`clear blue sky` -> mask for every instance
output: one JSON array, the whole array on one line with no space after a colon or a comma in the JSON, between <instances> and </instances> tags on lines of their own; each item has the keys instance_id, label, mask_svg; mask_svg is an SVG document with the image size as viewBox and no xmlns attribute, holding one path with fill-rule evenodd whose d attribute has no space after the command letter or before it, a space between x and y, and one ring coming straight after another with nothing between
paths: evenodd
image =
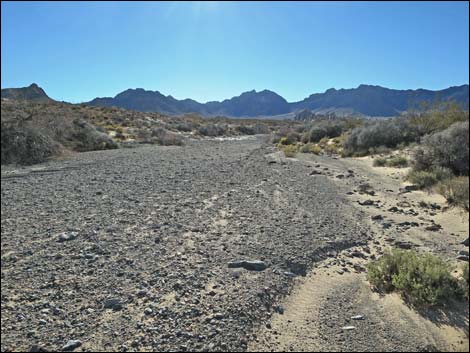
<instances>
[{"instance_id":1,"label":"clear blue sky","mask_svg":"<svg viewBox=\"0 0 470 353\"><path fill-rule=\"evenodd\" d=\"M380 85L396 89L413 88L441 89L453 85L468 83L469 69L469 2L399 2L395 3L297 2L282 3L278 2L161 2L157 3L95 2L1 2L1 88L25 86L35 82L42 86L52 98L74 102L86 101L98 96L113 96L124 89L141 87L170 94L179 99L190 97L202 102L229 98L251 89L271 89L292 102L329 88L351 88L363 83Z\"/></svg>"}]
</instances>

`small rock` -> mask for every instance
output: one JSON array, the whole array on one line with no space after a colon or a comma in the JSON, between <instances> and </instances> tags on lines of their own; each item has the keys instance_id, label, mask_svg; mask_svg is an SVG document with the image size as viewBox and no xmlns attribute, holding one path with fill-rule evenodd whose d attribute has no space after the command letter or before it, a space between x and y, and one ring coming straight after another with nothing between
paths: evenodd
<instances>
[{"instance_id":1,"label":"small rock","mask_svg":"<svg viewBox=\"0 0 470 353\"><path fill-rule=\"evenodd\" d=\"M122 304L121 300L118 298L109 298L104 301L103 306L106 309L121 310L123 305Z\"/></svg>"},{"instance_id":2,"label":"small rock","mask_svg":"<svg viewBox=\"0 0 470 353\"><path fill-rule=\"evenodd\" d=\"M469 259L469 256L465 255L459 255L455 258L458 260L463 261L467 261L468 263Z\"/></svg>"},{"instance_id":3,"label":"small rock","mask_svg":"<svg viewBox=\"0 0 470 353\"><path fill-rule=\"evenodd\" d=\"M382 224L382 227L385 229L389 229L392 225L392 223L388 222L386 222Z\"/></svg>"},{"instance_id":4,"label":"small rock","mask_svg":"<svg viewBox=\"0 0 470 353\"><path fill-rule=\"evenodd\" d=\"M365 206L369 206L374 205L374 201L370 199L366 200L362 202L359 201L359 203L358 201L359 205Z\"/></svg>"},{"instance_id":5,"label":"small rock","mask_svg":"<svg viewBox=\"0 0 470 353\"><path fill-rule=\"evenodd\" d=\"M153 311L150 307L148 307L144 310L144 314L146 315L150 315L154 312Z\"/></svg>"},{"instance_id":6,"label":"small rock","mask_svg":"<svg viewBox=\"0 0 470 353\"><path fill-rule=\"evenodd\" d=\"M465 246L469 246L469 237L468 237L463 241L460 243Z\"/></svg>"},{"instance_id":7,"label":"small rock","mask_svg":"<svg viewBox=\"0 0 470 353\"><path fill-rule=\"evenodd\" d=\"M416 245L412 243L403 241L397 241L393 244L395 244L395 246L401 249L405 249L406 250L410 249L414 247L416 247Z\"/></svg>"},{"instance_id":8,"label":"small rock","mask_svg":"<svg viewBox=\"0 0 470 353\"><path fill-rule=\"evenodd\" d=\"M83 343L79 340L70 340L62 347L62 351L72 351L81 346L82 344Z\"/></svg>"},{"instance_id":9,"label":"small rock","mask_svg":"<svg viewBox=\"0 0 470 353\"><path fill-rule=\"evenodd\" d=\"M363 320L364 318L364 316L362 315L354 315L356 316L352 316L351 319L352 320Z\"/></svg>"},{"instance_id":10,"label":"small rock","mask_svg":"<svg viewBox=\"0 0 470 353\"><path fill-rule=\"evenodd\" d=\"M377 221L383 220L385 218L381 215L375 215L370 217L372 218L370 219Z\"/></svg>"},{"instance_id":11,"label":"small rock","mask_svg":"<svg viewBox=\"0 0 470 353\"><path fill-rule=\"evenodd\" d=\"M342 330L347 331L355 330L357 328L354 326L344 326L343 328L342 326Z\"/></svg>"},{"instance_id":12,"label":"small rock","mask_svg":"<svg viewBox=\"0 0 470 353\"><path fill-rule=\"evenodd\" d=\"M78 233L76 232L65 232L58 235L58 242L63 242L72 240L78 237Z\"/></svg>"},{"instance_id":13,"label":"small rock","mask_svg":"<svg viewBox=\"0 0 470 353\"><path fill-rule=\"evenodd\" d=\"M237 261L229 262L228 265L229 268L243 268L247 270L254 271L261 271L265 270L268 266L263 261L255 260L239 260Z\"/></svg>"},{"instance_id":14,"label":"small rock","mask_svg":"<svg viewBox=\"0 0 470 353\"><path fill-rule=\"evenodd\" d=\"M41 346L35 344L30 347L29 352L47 352L48 350Z\"/></svg>"},{"instance_id":15,"label":"small rock","mask_svg":"<svg viewBox=\"0 0 470 353\"><path fill-rule=\"evenodd\" d=\"M438 224L435 224L425 227L425 230L432 231L439 231L442 227L442 226Z\"/></svg>"}]
</instances>

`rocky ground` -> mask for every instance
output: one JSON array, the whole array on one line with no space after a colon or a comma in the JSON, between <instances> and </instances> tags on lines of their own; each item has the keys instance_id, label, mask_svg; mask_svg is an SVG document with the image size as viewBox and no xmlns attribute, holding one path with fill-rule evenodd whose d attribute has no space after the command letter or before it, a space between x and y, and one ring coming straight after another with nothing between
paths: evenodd
<instances>
[{"instance_id":1,"label":"rocky ground","mask_svg":"<svg viewBox=\"0 0 470 353\"><path fill-rule=\"evenodd\" d=\"M365 164L323 157L285 158L259 136L240 140L192 141L181 147L153 146L76 154L68 159L25 168L2 167L1 206L2 315L1 320L1 350L150 351L223 351L300 349L305 350L421 350L427 347L462 349L468 329L468 311L446 325L453 339L429 339L414 313L408 313L409 325L400 317L389 316L395 302L376 297L364 281L364 264L390 243L401 245L403 229L425 229L438 212L431 207L417 211L420 215L405 214L411 207L402 206L404 213L388 211L383 205L396 199L381 197L393 185L363 187L366 181L374 181ZM462 247L459 243L465 234L456 229L450 238L443 227L434 232L449 240L445 255L453 259ZM418 226L402 225L392 217L416 217L425 216ZM415 246L430 246L437 242L416 236ZM372 221L373 211L383 216Z\"/></svg>"},{"instance_id":2,"label":"rocky ground","mask_svg":"<svg viewBox=\"0 0 470 353\"><path fill-rule=\"evenodd\" d=\"M290 161L284 162L271 156L274 148L263 145L262 137L237 141L192 142L182 147L148 147L77 154L71 159L23 169L2 168L1 208L2 248L2 350L63 349L72 339L79 350L244 350L252 337L252 328L278 310L278 299L288 293L295 275L305 274L314 262L319 261L330 251L338 251L367 241L369 233L336 185L327 179L318 180L309 176L309 167ZM261 260L269 267L262 272L228 267L228 263L237 260Z\"/></svg>"}]
</instances>

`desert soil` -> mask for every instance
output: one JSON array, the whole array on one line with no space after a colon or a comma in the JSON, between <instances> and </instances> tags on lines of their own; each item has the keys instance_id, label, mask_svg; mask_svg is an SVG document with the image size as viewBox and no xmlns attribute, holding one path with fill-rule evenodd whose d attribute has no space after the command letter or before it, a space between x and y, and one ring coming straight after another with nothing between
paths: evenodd
<instances>
[{"instance_id":1,"label":"desert soil","mask_svg":"<svg viewBox=\"0 0 470 353\"><path fill-rule=\"evenodd\" d=\"M247 139L192 141L181 147L163 147L153 146L76 154L67 159L24 168L2 167L1 188L1 294L1 350L149 351L342 350L468 350L468 308L450 308L440 312L415 313L395 295L382 297L371 291L365 279L365 263L391 245L435 252L453 261L463 246L459 244L468 234L468 216L456 210L446 210L443 200L418 192L400 193L401 181L371 167L369 160L345 160L322 156L300 155L296 158L285 158L261 137ZM228 263L238 260L263 261L267 268L261 272L229 267ZM371 220L372 215L381 215L382 219ZM370 199L369 206L360 205Z\"/></svg>"}]
</instances>

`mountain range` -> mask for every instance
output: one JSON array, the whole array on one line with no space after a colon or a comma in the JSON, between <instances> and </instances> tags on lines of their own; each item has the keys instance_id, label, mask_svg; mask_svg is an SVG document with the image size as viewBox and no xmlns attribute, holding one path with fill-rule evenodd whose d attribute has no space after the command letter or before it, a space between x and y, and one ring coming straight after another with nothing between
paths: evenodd
<instances>
[{"instance_id":1,"label":"mountain range","mask_svg":"<svg viewBox=\"0 0 470 353\"><path fill-rule=\"evenodd\" d=\"M114 97L96 98L86 104L97 106L112 106L146 112L158 112L170 115L178 115L186 113L198 113L205 116L252 117L290 116L297 112L307 110L317 114L356 115L379 117L385 117L396 116L407 109L419 107L420 103L452 100L457 102L468 109L469 103L469 84L434 91L425 89L407 90L396 90L374 85L361 85L356 88L348 89L329 89L323 93L317 93L297 102L289 102L277 93L268 90L258 91L252 90L230 99L201 103L191 99L178 100L170 95L166 96L158 91L151 91L140 88L125 90ZM44 91L37 84L33 84L28 87L1 89L1 98L20 99L29 99L39 101L46 101L51 100Z\"/></svg>"}]
</instances>

